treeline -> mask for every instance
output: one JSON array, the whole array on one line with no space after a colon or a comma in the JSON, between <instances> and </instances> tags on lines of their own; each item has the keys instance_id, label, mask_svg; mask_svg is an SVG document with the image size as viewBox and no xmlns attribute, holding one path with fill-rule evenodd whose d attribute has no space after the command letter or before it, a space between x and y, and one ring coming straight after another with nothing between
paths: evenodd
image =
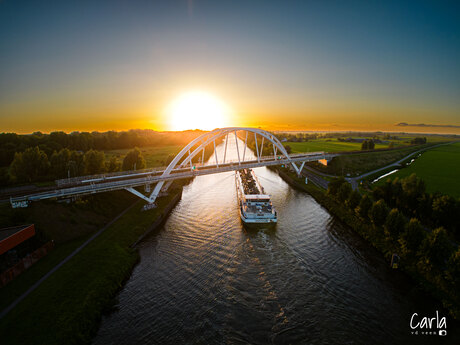
<instances>
[{"instance_id":1,"label":"treeline","mask_svg":"<svg viewBox=\"0 0 460 345\"><path fill-rule=\"evenodd\" d=\"M361 150L374 150L375 146L374 140L370 139L369 140L365 140L363 141L361 146Z\"/></svg>"},{"instance_id":2,"label":"treeline","mask_svg":"<svg viewBox=\"0 0 460 345\"><path fill-rule=\"evenodd\" d=\"M276 133L276 136L281 140L285 140L291 142L305 142L311 140L320 139L337 138L339 141L345 138L354 137L366 137L376 139L380 138L385 139L397 139L397 136L390 136L389 134L385 134L381 132L341 132L319 133Z\"/></svg>"},{"instance_id":3,"label":"treeline","mask_svg":"<svg viewBox=\"0 0 460 345\"><path fill-rule=\"evenodd\" d=\"M434 194L427 194L425 183L414 174L408 177L403 179L396 178L392 180L388 178L383 185L376 187L373 191L373 198L376 200L383 199L388 206L400 209L407 217L415 217L419 219L430 228L442 226L457 240L460 240L460 219L458 216L460 213L460 201L448 195Z\"/></svg>"},{"instance_id":4,"label":"treeline","mask_svg":"<svg viewBox=\"0 0 460 345\"><path fill-rule=\"evenodd\" d=\"M107 161L104 152L90 149L84 153L80 151L72 150L65 148L54 152L49 156L37 146L24 150L24 152L15 153L13 161L10 166L8 175L4 178L8 180L2 182L21 183L27 183L87 175L98 174L108 172L114 172L122 170L136 170L145 168L146 164L141 152L137 147L127 153L122 162L120 162L113 156Z\"/></svg>"},{"instance_id":5,"label":"treeline","mask_svg":"<svg viewBox=\"0 0 460 345\"><path fill-rule=\"evenodd\" d=\"M368 195L361 196L359 192L353 191L350 185L342 178L336 179L330 182L327 193L361 220L363 224L368 224L365 236L378 247L388 254L397 253L401 258L401 263L411 272L421 276L456 301L456 313L460 313L459 305L460 299L460 250L453 239L459 239L460 224L457 216L460 211L460 202L448 196L436 195L428 195L425 191L425 184L414 174L404 179L388 180L384 186L375 188L371 199Z\"/></svg>"},{"instance_id":6,"label":"treeline","mask_svg":"<svg viewBox=\"0 0 460 345\"><path fill-rule=\"evenodd\" d=\"M178 145L184 145L203 133L202 131L194 130L179 132L159 132L148 130L133 130L118 132L114 131L102 132L73 132L69 134L61 131L53 132L49 134L45 134L38 132L26 135L21 135L14 133L0 133L0 167L5 167L10 165L14 158L15 152L23 152L27 149L37 147L50 158L54 151L58 152L65 148L72 150L85 152L91 150L97 150L130 149L136 147L155 146Z\"/></svg>"},{"instance_id":7,"label":"treeline","mask_svg":"<svg viewBox=\"0 0 460 345\"><path fill-rule=\"evenodd\" d=\"M426 137L417 137L413 139L409 142L412 144L416 144L417 145L422 144L426 144L427 140Z\"/></svg>"}]
</instances>

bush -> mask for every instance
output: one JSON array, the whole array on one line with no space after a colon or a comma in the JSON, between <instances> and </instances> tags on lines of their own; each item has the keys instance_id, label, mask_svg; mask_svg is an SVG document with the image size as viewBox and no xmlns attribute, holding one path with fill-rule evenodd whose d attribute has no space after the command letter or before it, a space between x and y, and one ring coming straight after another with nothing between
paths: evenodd
<instances>
[{"instance_id":1,"label":"bush","mask_svg":"<svg viewBox=\"0 0 460 345\"><path fill-rule=\"evenodd\" d=\"M339 201L344 202L348 199L352 191L352 188L350 184L346 182L344 183L342 183L338 190L337 196L339 200Z\"/></svg>"},{"instance_id":2,"label":"bush","mask_svg":"<svg viewBox=\"0 0 460 345\"><path fill-rule=\"evenodd\" d=\"M424 270L430 271L434 268L443 269L446 263L453 251L453 248L451 243L444 228L440 227L431 232L425 239L422 243L420 250L422 257L420 261L421 268Z\"/></svg>"},{"instance_id":3,"label":"bush","mask_svg":"<svg viewBox=\"0 0 460 345\"><path fill-rule=\"evenodd\" d=\"M406 221L404 217L398 210L399 209L393 208L389 213L386 219L385 224L385 231L388 237L391 239L398 240L399 236L404 230L406 223Z\"/></svg>"},{"instance_id":4,"label":"bush","mask_svg":"<svg viewBox=\"0 0 460 345\"><path fill-rule=\"evenodd\" d=\"M389 211L388 207L383 199L381 199L373 204L372 208L370 209L369 216L373 224L378 227L378 226L382 226L385 222L388 215Z\"/></svg>"},{"instance_id":5,"label":"bush","mask_svg":"<svg viewBox=\"0 0 460 345\"><path fill-rule=\"evenodd\" d=\"M85 153L83 158L85 169L85 173L89 175L101 173L105 171L105 157L103 152L92 150L90 150Z\"/></svg>"},{"instance_id":6,"label":"bush","mask_svg":"<svg viewBox=\"0 0 460 345\"><path fill-rule=\"evenodd\" d=\"M356 212L361 218L365 220L369 218L369 212L372 206L372 202L370 198L366 195L364 195L361 200L357 208L356 207Z\"/></svg>"},{"instance_id":7,"label":"bush","mask_svg":"<svg viewBox=\"0 0 460 345\"><path fill-rule=\"evenodd\" d=\"M334 179L329 183L327 193L330 195L336 196L338 193L339 188L343 185L342 184L346 183L345 179L343 177L339 177Z\"/></svg>"},{"instance_id":8,"label":"bush","mask_svg":"<svg viewBox=\"0 0 460 345\"><path fill-rule=\"evenodd\" d=\"M346 201L346 206L350 208L351 210L355 210L355 209L359 204L361 200L361 196L359 192L357 190L353 190L350 194L348 199Z\"/></svg>"},{"instance_id":9,"label":"bush","mask_svg":"<svg viewBox=\"0 0 460 345\"><path fill-rule=\"evenodd\" d=\"M138 170L143 169L147 166L140 150L137 147L132 150L128 152L128 153L123 160L122 168L124 171L131 170Z\"/></svg>"},{"instance_id":10,"label":"bush","mask_svg":"<svg viewBox=\"0 0 460 345\"><path fill-rule=\"evenodd\" d=\"M15 153L14 159L10 167L10 176L13 181L24 182L30 182L38 180L46 176L49 169L49 165L48 158L45 152L41 150L37 146L35 147L26 149L23 153Z\"/></svg>"}]
</instances>

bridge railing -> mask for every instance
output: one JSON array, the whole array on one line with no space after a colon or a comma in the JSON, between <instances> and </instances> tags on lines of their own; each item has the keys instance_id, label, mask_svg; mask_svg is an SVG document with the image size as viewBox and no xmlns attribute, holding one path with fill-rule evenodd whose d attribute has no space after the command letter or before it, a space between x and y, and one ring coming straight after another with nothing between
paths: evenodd
<instances>
[{"instance_id":1,"label":"bridge railing","mask_svg":"<svg viewBox=\"0 0 460 345\"><path fill-rule=\"evenodd\" d=\"M117 178L130 177L134 177L138 175L159 174L163 172L167 167L153 167L155 168L150 168L135 170L115 172L91 175L86 175L70 178L55 180L55 182L58 187L62 187L85 183L102 181ZM216 162L211 159L204 163L193 163L191 164L197 168L211 166L215 166ZM317 155L324 154L324 150L320 152L315 152L290 154L290 157L293 158L311 155ZM234 163L238 163L238 159L226 159L225 163L220 162L219 165ZM261 156L259 160L265 161L274 159L274 155L269 155L265 156ZM245 162L257 161L257 157L249 160L245 160Z\"/></svg>"}]
</instances>

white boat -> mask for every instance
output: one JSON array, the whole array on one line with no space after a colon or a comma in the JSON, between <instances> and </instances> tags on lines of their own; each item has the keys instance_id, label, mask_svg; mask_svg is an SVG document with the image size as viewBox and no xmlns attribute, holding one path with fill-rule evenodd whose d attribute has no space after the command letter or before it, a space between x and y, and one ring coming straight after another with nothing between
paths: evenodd
<instances>
[{"instance_id":1,"label":"white boat","mask_svg":"<svg viewBox=\"0 0 460 345\"><path fill-rule=\"evenodd\" d=\"M273 206L269 195L265 194L263 187L260 184L252 169L245 169L236 172L235 176L240 216L244 224L250 225L251 224L276 224L277 220L277 214Z\"/></svg>"}]
</instances>

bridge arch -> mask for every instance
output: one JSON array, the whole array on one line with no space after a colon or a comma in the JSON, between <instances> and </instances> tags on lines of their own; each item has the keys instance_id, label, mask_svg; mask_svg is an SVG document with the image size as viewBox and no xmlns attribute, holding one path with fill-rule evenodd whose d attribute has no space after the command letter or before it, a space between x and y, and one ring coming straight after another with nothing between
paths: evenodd
<instances>
[{"instance_id":1,"label":"bridge arch","mask_svg":"<svg viewBox=\"0 0 460 345\"><path fill-rule=\"evenodd\" d=\"M291 159L281 142L272 133L258 128L244 127L228 127L215 129L196 138L189 143L177 154L164 171L162 175L164 177L169 175L174 169L186 167L188 164L192 170L192 159L201 153L204 158L205 149L210 143L214 143L214 151L217 168L219 165L215 141L225 136L226 138L224 154L222 164L225 163L228 138L230 134L234 133L235 142L237 147L238 163L244 162L245 154L247 147L247 139L250 132L254 135L256 147L256 156L259 163L262 156L263 145L265 139L272 143L274 156L276 157L278 151L289 161L298 174L300 171L296 164ZM158 196L161 190L167 190L171 182L164 183L164 181L160 181L156 185L149 197L143 197L148 203L153 204ZM246 131L246 138L244 142L242 157L239 151L237 132ZM258 135L262 139L259 151L259 144L257 137ZM194 148L197 144L198 146Z\"/></svg>"}]
</instances>

